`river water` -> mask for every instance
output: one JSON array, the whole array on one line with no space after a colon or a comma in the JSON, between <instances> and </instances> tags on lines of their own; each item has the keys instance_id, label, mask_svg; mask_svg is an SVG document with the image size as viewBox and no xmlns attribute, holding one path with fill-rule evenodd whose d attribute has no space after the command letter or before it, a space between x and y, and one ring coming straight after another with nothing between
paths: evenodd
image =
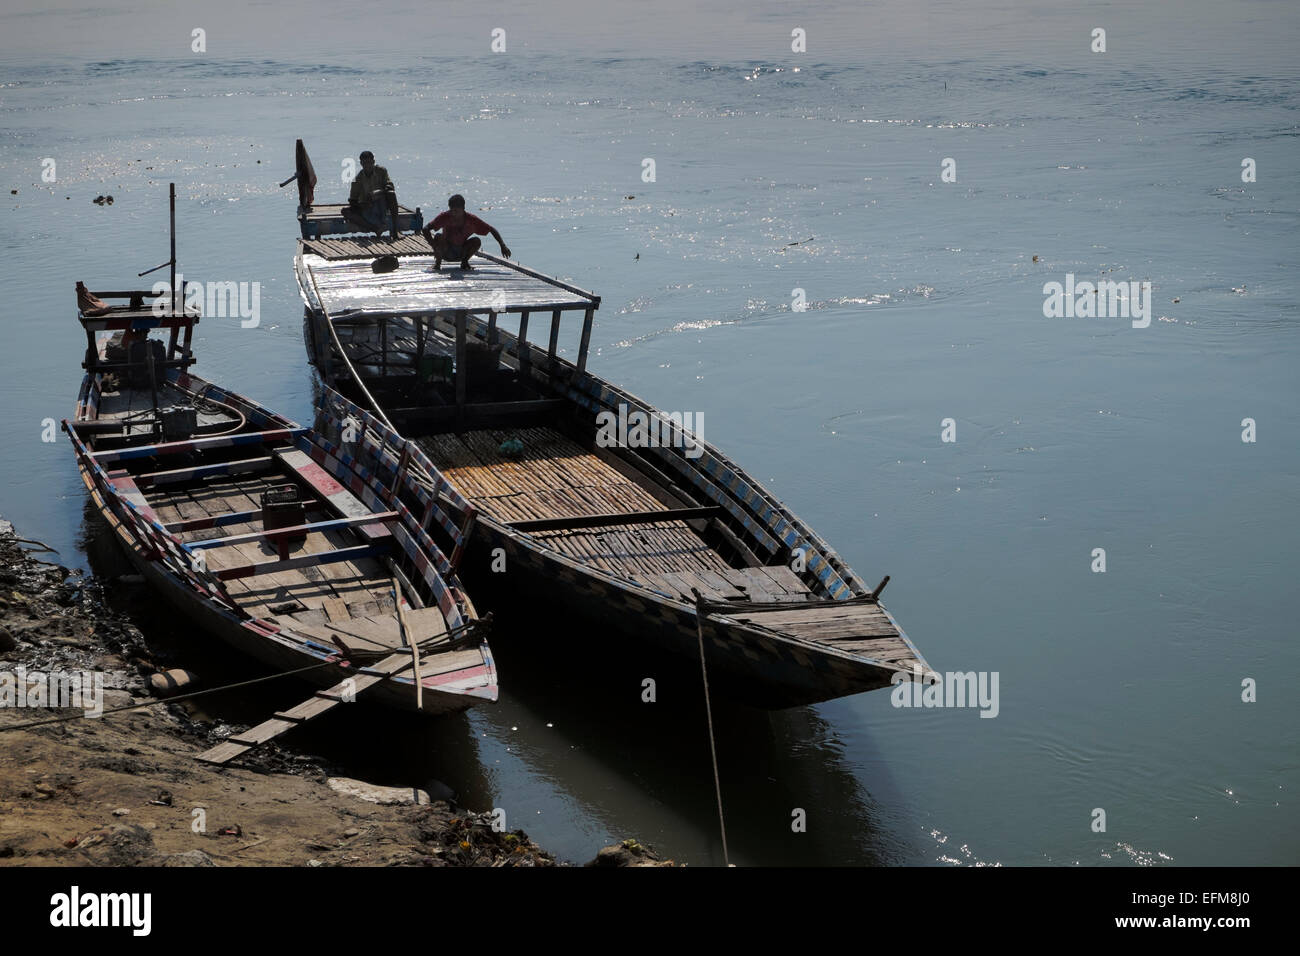
<instances>
[{"instance_id":1,"label":"river water","mask_svg":"<svg viewBox=\"0 0 1300 956\"><path fill-rule=\"evenodd\" d=\"M80 567L97 542L65 438L42 431L74 410L82 347L71 288L127 288L166 257L167 182L177 182L180 268L189 279L260 283L258 322L208 316L196 339L200 374L308 422L312 390L291 263L295 242L292 140L304 138L321 179L318 199L345 195L344 162L366 147L390 170L403 203L435 212L453 191L503 233L517 260L600 293L590 370L663 408L703 414L703 434L767 485L871 581L892 574L885 602L937 670L998 673L999 709L893 707L887 691L774 714L714 706L730 858L739 864L1293 864L1299 860L1296 593L1300 405L1297 401L1297 9L1272 2L1158 6L1035 4L1032 18L1010 3L828 3L806 11L766 2L704 12L689 4L577 3L435 13L423 3L365 13L345 3L52 5L18 2L0 12L0 188L5 293L0 513ZM640 700L648 659L532 610L505 614L494 643L504 685L500 704L431 725L395 724L380 713L305 731L302 744L377 782L441 781L570 860L629 835L693 865L722 861L702 699ZM1150 282L1151 319L1044 316L1044 284L1068 279ZM134 596L129 599L169 658L221 678L243 668ZM288 701L274 691L218 708L221 719L255 721ZM1107 52L1091 52L1095 27L1106 28ZM806 30L807 53L791 51L793 30ZM575 665L571 646L600 650Z\"/></svg>"}]
</instances>

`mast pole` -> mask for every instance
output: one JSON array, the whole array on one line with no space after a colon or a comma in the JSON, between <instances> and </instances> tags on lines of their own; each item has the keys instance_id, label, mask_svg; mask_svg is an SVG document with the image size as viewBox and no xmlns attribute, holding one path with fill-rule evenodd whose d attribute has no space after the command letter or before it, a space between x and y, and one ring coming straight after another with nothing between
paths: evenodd
<instances>
[{"instance_id":1,"label":"mast pole","mask_svg":"<svg viewBox=\"0 0 1300 956\"><path fill-rule=\"evenodd\" d=\"M175 219L176 203L175 185L173 181L170 185L170 250L171 254L170 261L170 284L173 312L173 316L177 315L176 304L176 298L177 294L176 285L176 223Z\"/></svg>"}]
</instances>

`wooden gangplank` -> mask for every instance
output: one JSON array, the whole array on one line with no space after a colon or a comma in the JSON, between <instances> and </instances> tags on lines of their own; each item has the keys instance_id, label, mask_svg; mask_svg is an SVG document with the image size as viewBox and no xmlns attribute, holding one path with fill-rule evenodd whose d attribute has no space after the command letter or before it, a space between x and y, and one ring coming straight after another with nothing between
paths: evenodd
<instances>
[{"instance_id":1,"label":"wooden gangplank","mask_svg":"<svg viewBox=\"0 0 1300 956\"><path fill-rule=\"evenodd\" d=\"M304 702L286 711L278 712L270 719L233 737L197 756L198 761L222 766L234 759L331 710L338 705L353 699L363 691L412 667L413 659L409 649L389 656L375 663L359 669L357 674L327 689L318 691Z\"/></svg>"}]
</instances>

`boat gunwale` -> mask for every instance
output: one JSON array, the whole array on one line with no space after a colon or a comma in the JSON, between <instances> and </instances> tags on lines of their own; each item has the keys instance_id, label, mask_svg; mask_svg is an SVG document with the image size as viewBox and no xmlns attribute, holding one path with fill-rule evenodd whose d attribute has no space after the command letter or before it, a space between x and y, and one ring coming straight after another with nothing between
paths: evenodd
<instances>
[{"instance_id":1,"label":"boat gunwale","mask_svg":"<svg viewBox=\"0 0 1300 956\"><path fill-rule=\"evenodd\" d=\"M149 558L119 509L130 509L136 518L184 550L185 544L160 521L143 514L122 496L112 491L107 470L93 455L90 447L75 433L75 424L98 421L98 406L87 405L85 399L101 384L105 372L87 372L82 379L76 415L70 424L66 418L63 423L72 440L80 477L90 494L97 512L108 522L119 543L131 554L133 563L154 567L186 600L214 612L230 625L248 629L258 638L269 639L294 654L324 663L334 663L343 677L355 673L355 667L340 656L337 648L330 648L297 629L249 613L227 593L230 603L208 594L164 562ZM266 431L300 432L300 438L314 443L315 429L307 429L239 393L225 389L189 371L172 367L166 371L166 381L197 397L207 397L213 391L276 427ZM500 690L494 659L485 635L471 647L479 652L487 683L460 691L426 685L424 690L452 699L468 701L466 707L481 699L496 700ZM480 620L456 575L453 582L444 579L444 585L462 598L468 616L467 623ZM388 679L414 696L415 677L403 674ZM435 575L443 577L430 556ZM417 547L427 551L417 537L413 537ZM453 626L442 611L447 629ZM182 444L186 442L162 443L158 445Z\"/></svg>"}]
</instances>

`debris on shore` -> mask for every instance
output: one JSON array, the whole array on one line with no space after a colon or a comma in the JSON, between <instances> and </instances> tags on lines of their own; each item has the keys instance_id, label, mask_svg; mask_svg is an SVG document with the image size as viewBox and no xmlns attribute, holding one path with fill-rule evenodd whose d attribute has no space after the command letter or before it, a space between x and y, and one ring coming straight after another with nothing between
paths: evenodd
<instances>
[{"instance_id":1,"label":"debris on shore","mask_svg":"<svg viewBox=\"0 0 1300 956\"><path fill-rule=\"evenodd\" d=\"M218 738L204 725L193 722L178 704L158 702L146 686L157 671L141 634L130 622L107 608L95 582L28 552L44 546L18 537L9 523L0 521L0 662L0 673L12 690L15 676L74 672L103 674L103 711L144 703L150 706L96 718L70 708L0 706L0 861L0 865L89 866L247 866L252 865L359 866L562 866L520 831L497 832L491 813L475 813L442 801L373 802L358 797L358 787L330 788L328 771L308 758L272 749L245 767L213 768L193 758ZM11 726L67 718L17 730Z\"/></svg>"}]
</instances>

